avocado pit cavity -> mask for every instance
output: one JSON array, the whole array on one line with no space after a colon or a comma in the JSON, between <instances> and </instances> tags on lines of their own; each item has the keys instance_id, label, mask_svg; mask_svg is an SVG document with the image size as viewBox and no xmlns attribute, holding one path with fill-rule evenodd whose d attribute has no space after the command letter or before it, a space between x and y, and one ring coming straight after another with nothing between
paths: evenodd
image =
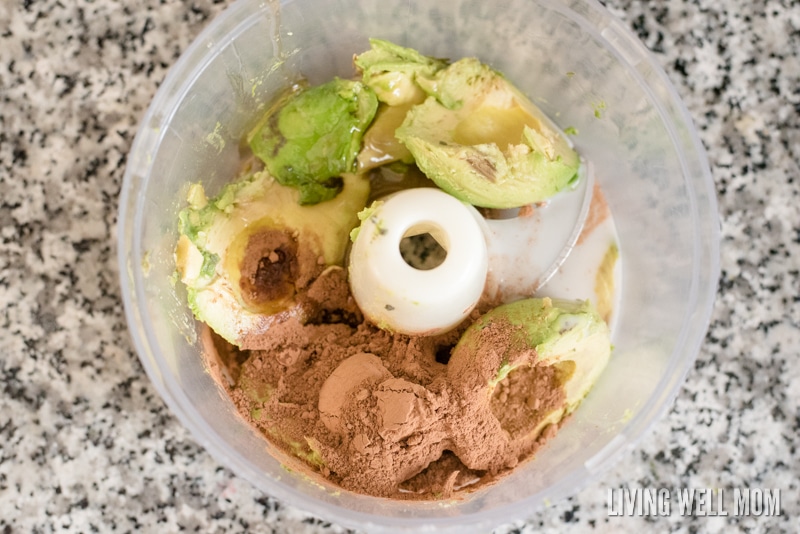
<instances>
[{"instance_id":1,"label":"avocado pit cavity","mask_svg":"<svg viewBox=\"0 0 800 534\"><path fill-rule=\"evenodd\" d=\"M287 299L295 295L295 282L299 273L297 240L286 230L268 229L253 235L249 238L241 265L240 287L242 298L249 307L259 308L270 302Z\"/></svg>"}]
</instances>

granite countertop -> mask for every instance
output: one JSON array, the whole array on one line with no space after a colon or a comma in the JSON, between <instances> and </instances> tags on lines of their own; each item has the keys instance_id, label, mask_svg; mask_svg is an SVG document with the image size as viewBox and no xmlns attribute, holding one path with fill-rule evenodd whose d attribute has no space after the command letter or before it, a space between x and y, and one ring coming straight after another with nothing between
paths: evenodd
<instances>
[{"instance_id":1,"label":"granite countertop","mask_svg":"<svg viewBox=\"0 0 800 534\"><path fill-rule=\"evenodd\" d=\"M115 238L118 195L128 153L138 122L168 69L200 30L225 7L225 2L137 0L30 0L0 4L0 381L0 532L100 531L339 532L343 530L262 494L213 460L170 413L143 371L128 334L121 304ZM796 1L676 0L609 0L608 5L654 53L683 97L707 148L718 193L722 233L721 278L710 329L696 363L671 410L626 458L583 491L499 532L641 532L674 530L682 532L796 532L800 527L800 274L800 7ZM608 488L780 488L783 514L779 517L628 517L608 517Z\"/></svg>"}]
</instances>

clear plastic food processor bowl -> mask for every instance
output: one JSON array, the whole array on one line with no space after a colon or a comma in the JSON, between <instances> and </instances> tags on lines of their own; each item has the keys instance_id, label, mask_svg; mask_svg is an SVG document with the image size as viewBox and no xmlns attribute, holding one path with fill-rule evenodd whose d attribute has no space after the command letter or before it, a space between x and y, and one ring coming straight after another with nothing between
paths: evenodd
<instances>
[{"instance_id":1,"label":"clear plastic food processor bowl","mask_svg":"<svg viewBox=\"0 0 800 534\"><path fill-rule=\"evenodd\" d=\"M324 0L288 0L281 2L242 0L234 3L202 33L171 70L144 117L131 152L120 199L119 258L125 308L132 336L146 371L172 411L217 460L271 496L337 523L371 532L478 531L525 516L582 488L625 454L669 407L698 351L708 325L718 274L718 220L712 181L703 149L686 111L664 73L637 40L595 0ZM572 419L536 457L493 486L454 502L399 502L352 494L290 474L270 452L268 444L246 425L204 367L197 326L188 308L183 287L173 279L177 220L189 183L200 181L212 195L234 176L238 164L240 140L272 97L302 73L312 84L352 75L352 55L367 49L369 36L387 39L438 57L475 56L499 70L530 96L561 128L574 127L576 148L592 163L617 223L624 280L611 363Z\"/></svg>"}]
</instances>

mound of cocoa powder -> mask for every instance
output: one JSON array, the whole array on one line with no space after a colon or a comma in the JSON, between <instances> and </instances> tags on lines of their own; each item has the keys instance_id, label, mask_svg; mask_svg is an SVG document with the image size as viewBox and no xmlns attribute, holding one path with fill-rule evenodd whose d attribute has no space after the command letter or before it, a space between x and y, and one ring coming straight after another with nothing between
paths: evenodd
<instances>
[{"instance_id":1,"label":"mound of cocoa powder","mask_svg":"<svg viewBox=\"0 0 800 534\"><path fill-rule=\"evenodd\" d=\"M519 354L521 366L491 388L488 383L509 346L509 326L496 321L481 332L481 349L460 346L453 350L465 329L492 305L483 304L457 329L439 336L419 337L388 333L365 321L350 295L345 269L334 267L323 272L299 297L304 313L288 318L247 343L256 350L241 351L211 334L207 345L212 373L228 392L240 415L283 451L302 460L311 470L347 490L363 494L400 499L429 499L450 498L492 482L532 455L555 430L556 424L536 428L548 415L563 409L564 401L557 370L536 366L536 354ZM448 373L448 358L456 361Z\"/></svg>"}]
</instances>

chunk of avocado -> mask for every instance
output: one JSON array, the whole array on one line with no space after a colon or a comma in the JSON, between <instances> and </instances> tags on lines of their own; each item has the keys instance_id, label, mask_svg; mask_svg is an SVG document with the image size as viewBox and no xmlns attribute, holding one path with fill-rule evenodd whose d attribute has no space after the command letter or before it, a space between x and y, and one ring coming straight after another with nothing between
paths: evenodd
<instances>
[{"instance_id":1,"label":"chunk of avocado","mask_svg":"<svg viewBox=\"0 0 800 534\"><path fill-rule=\"evenodd\" d=\"M448 374L454 382L470 388L484 388L490 395L496 385L510 373L522 366L556 366L565 395L565 408L556 419L573 411L587 394L607 364L611 350L610 333L606 323L588 301L574 301L545 298L533 298L518 301L497 307L482 316L465 331L454 349L448 365ZM478 358L484 359L484 364L476 367L472 362ZM486 334L492 331L503 333L499 336Z\"/></svg>"},{"instance_id":2,"label":"chunk of avocado","mask_svg":"<svg viewBox=\"0 0 800 534\"><path fill-rule=\"evenodd\" d=\"M597 300L597 310L606 323L610 323L613 310L614 298L614 270L619 258L619 250L615 242L608 247L595 276L595 281L594 290Z\"/></svg>"},{"instance_id":3,"label":"chunk of avocado","mask_svg":"<svg viewBox=\"0 0 800 534\"><path fill-rule=\"evenodd\" d=\"M414 50L381 39L370 39L371 49L355 57L354 64L361 74L363 82L375 92L380 103L375 119L365 133L363 140L363 147L357 158L359 173L398 161L408 164L412 164L414 160L409 150L395 137L395 131L403 122L408 111L412 106L422 103L428 95L419 84L431 79L436 72L448 64L445 60L425 56Z\"/></svg>"},{"instance_id":4,"label":"chunk of avocado","mask_svg":"<svg viewBox=\"0 0 800 534\"><path fill-rule=\"evenodd\" d=\"M255 156L262 160L271 174L281 184L294 187L300 191L299 202L303 204L314 204L334 198L342 189L342 174L353 171L356 157L361 148L362 136L376 114L378 103L375 93L361 82L336 78L328 83L290 93L276 103L265 115L248 137L249 144Z\"/></svg>"},{"instance_id":5,"label":"chunk of avocado","mask_svg":"<svg viewBox=\"0 0 800 534\"><path fill-rule=\"evenodd\" d=\"M349 233L359 223L357 213L365 206L369 193L369 179L359 175L343 174L343 191L334 200L310 206L298 204L301 193L298 189L281 185L263 170L226 186L216 198L209 200L200 184L189 187L189 204L179 215L179 239L175 253L177 270L187 288L189 304L196 317L229 342L242 348L248 335L261 333L285 315L302 314L294 296L312 281L326 266L343 264Z\"/></svg>"},{"instance_id":6,"label":"chunk of avocado","mask_svg":"<svg viewBox=\"0 0 800 534\"><path fill-rule=\"evenodd\" d=\"M535 105L500 74L473 58L464 58L439 71L429 80L424 80L421 85L431 96L423 103L411 109L395 135L413 154L419 168L441 188L461 200L477 206L492 208L511 208L546 200L565 188L576 179L580 160L565 136L558 131Z\"/></svg>"},{"instance_id":7,"label":"chunk of avocado","mask_svg":"<svg viewBox=\"0 0 800 534\"><path fill-rule=\"evenodd\" d=\"M380 101L392 106L420 102L426 95L420 85L430 79L441 69L447 65L447 60L434 58L422 55L418 51L383 40L374 38L369 40L371 49L353 58L355 65L362 75L362 82L373 89Z\"/></svg>"}]
</instances>

